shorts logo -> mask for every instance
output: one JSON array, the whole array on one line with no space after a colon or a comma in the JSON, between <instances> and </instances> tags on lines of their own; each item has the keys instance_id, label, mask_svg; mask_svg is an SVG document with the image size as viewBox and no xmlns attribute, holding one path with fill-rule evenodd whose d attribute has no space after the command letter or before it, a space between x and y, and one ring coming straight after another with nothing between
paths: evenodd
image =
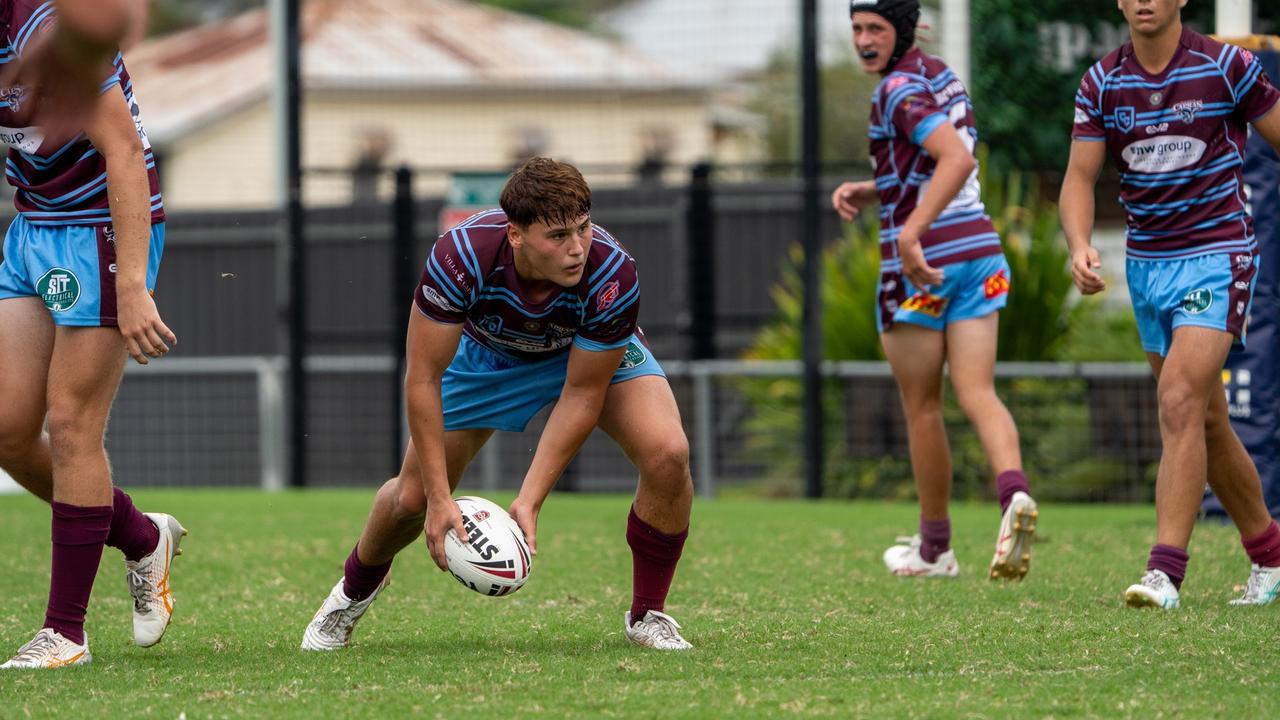
<instances>
[{"instance_id":1,"label":"shorts logo","mask_svg":"<svg viewBox=\"0 0 1280 720\"><path fill-rule=\"evenodd\" d=\"M632 342L628 344L618 368L620 370L629 370L645 363L647 359L642 349L636 343Z\"/></svg>"},{"instance_id":2,"label":"shorts logo","mask_svg":"<svg viewBox=\"0 0 1280 720\"><path fill-rule=\"evenodd\" d=\"M1114 117L1117 128L1122 132L1127 132L1133 129L1135 122L1135 109L1131 106L1122 106L1115 109Z\"/></svg>"},{"instance_id":3,"label":"shorts logo","mask_svg":"<svg viewBox=\"0 0 1280 720\"><path fill-rule=\"evenodd\" d=\"M55 267L46 272L37 282L36 289L51 312L64 312L70 310L77 302L81 293L81 287L77 277L73 272L65 268Z\"/></svg>"},{"instance_id":4,"label":"shorts logo","mask_svg":"<svg viewBox=\"0 0 1280 720\"><path fill-rule=\"evenodd\" d=\"M949 302L948 298L941 297L928 293L916 293L902 302L901 309L908 312L916 312L936 318L940 317Z\"/></svg>"},{"instance_id":5,"label":"shorts logo","mask_svg":"<svg viewBox=\"0 0 1280 720\"><path fill-rule=\"evenodd\" d=\"M1002 269L986 279L984 283L984 296L989 300L1008 293L1010 286L1009 280L1004 269Z\"/></svg>"},{"instance_id":6,"label":"shorts logo","mask_svg":"<svg viewBox=\"0 0 1280 720\"><path fill-rule=\"evenodd\" d=\"M1207 288L1200 288L1187 293L1182 300L1182 309L1189 314L1201 314L1207 310L1212 306L1213 298L1211 290Z\"/></svg>"},{"instance_id":7,"label":"shorts logo","mask_svg":"<svg viewBox=\"0 0 1280 720\"><path fill-rule=\"evenodd\" d=\"M601 311L610 307L617 299L619 295L619 282L615 280L608 283L601 289L597 295L596 310Z\"/></svg>"}]
</instances>

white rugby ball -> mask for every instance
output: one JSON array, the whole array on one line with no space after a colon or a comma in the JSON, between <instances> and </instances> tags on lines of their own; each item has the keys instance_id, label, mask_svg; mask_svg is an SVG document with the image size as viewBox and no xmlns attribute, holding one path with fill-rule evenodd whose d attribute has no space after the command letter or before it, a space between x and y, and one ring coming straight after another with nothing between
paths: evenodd
<instances>
[{"instance_id":1,"label":"white rugby ball","mask_svg":"<svg viewBox=\"0 0 1280 720\"><path fill-rule=\"evenodd\" d=\"M531 555L521 530L507 512L492 502L479 497L463 496L456 499L468 537L460 540L452 528L445 534L445 549L450 573L463 585L481 594L492 596L508 595L519 589L528 579L531 569Z\"/></svg>"}]
</instances>

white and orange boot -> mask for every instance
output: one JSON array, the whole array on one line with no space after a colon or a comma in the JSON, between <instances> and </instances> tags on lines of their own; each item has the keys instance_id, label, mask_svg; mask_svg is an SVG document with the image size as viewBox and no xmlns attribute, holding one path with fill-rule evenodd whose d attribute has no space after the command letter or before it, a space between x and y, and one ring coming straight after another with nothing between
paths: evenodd
<instances>
[{"instance_id":1,"label":"white and orange boot","mask_svg":"<svg viewBox=\"0 0 1280 720\"><path fill-rule=\"evenodd\" d=\"M51 628L42 628L33 639L21 647L13 658L1 665L0 669L53 669L70 666L88 664L93 660L89 651L87 633L82 644L77 644Z\"/></svg>"},{"instance_id":2,"label":"white and orange boot","mask_svg":"<svg viewBox=\"0 0 1280 720\"><path fill-rule=\"evenodd\" d=\"M154 550L135 562L126 560L126 580L134 602L133 617L134 642L141 647L149 647L159 642L163 636L172 617L174 605L170 582L170 568L173 558L181 553L179 546L182 537L189 534L174 517L161 513L145 513L146 517L159 528L159 540Z\"/></svg>"}]
</instances>

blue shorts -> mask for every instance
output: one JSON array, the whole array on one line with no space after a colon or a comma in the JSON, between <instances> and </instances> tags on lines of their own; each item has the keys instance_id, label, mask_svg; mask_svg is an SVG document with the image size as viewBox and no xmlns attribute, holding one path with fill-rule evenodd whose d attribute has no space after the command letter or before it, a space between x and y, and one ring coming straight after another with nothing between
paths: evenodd
<instances>
[{"instance_id":1,"label":"blue shorts","mask_svg":"<svg viewBox=\"0 0 1280 720\"><path fill-rule=\"evenodd\" d=\"M57 326L117 327L115 279L116 265L115 235L111 226L58 226L34 225L20 214L10 225L4 241L3 261L0 265L0 299L37 296L42 298ZM145 286L153 292L163 249L165 226L161 223L151 226L150 249Z\"/></svg>"},{"instance_id":2,"label":"blue shorts","mask_svg":"<svg viewBox=\"0 0 1280 720\"><path fill-rule=\"evenodd\" d=\"M1243 347L1259 266L1258 254L1215 254L1175 260L1146 260L1128 259L1126 265L1127 280L1143 349L1167 357L1175 328L1185 326L1205 327L1231 333Z\"/></svg>"},{"instance_id":3,"label":"blue shorts","mask_svg":"<svg viewBox=\"0 0 1280 720\"><path fill-rule=\"evenodd\" d=\"M942 285L923 292L916 288L899 272L882 273L876 312L877 328L880 333L888 331L894 323L908 323L942 331L948 324L983 317L999 311L1007 305L1009 286L1010 268L1002 253L942 266L945 277Z\"/></svg>"},{"instance_id":4,"label":"blue shorts","mask_svg":"<svg viewBox=\"0 0 1280 720\"><path fill-rule=\"evenodd\" d=\"M463 334L458 350L442 378L442 399L445 430L488 429L521 432L540 409L559 398L565 381L569 352L563 352L549 359L532 362L512 359L499 355ZM615 384L643 376L653 375L665 377L665 373L650 351L638 337L633 335L610 384Z\"/></svg>"}]
</instances>

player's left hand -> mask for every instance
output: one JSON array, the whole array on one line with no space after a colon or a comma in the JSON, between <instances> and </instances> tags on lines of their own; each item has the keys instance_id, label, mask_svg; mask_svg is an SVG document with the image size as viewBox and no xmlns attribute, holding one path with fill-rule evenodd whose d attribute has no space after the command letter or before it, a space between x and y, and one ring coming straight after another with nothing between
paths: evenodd
<instances>
[{"instance_id":1,"label":"player's left hand","mask_svg":"<svg viewBox=\"0 0 1280 720\"><path fill-rule=\"evenodd\" d=\"M147 365L150 358L158 358L167 353L176 342L176 336L163 322L151 296L143 287L135 290L120 292L117 301L118 327L123 337L127 351L138 364Z\"/></svg>"},{"instance_id":2,"label":"player's left hand","mask_svg":"<svg viewBox=\"0 0 1280 720\"><path fill-rule=\"evenodd\" d=\"M931 287L941 285L945 278L944 272L929 265L926 260L919 240L904 228L898 239L898 250L902 265L902 274L918 289L925 290Z\"/></svg>"},{"instance_id":3,"label":"player's left hand","mask_svg":"<svg viewBox=\"0 0 1280 720\"><path fill-rule=\"evenodd\" d=\"M537 555L536 538L537 521L540 508L527 500L517 497L510 506L508 512L523 532L528 546L532 555Z\"/></svg>"}]
</instances>

